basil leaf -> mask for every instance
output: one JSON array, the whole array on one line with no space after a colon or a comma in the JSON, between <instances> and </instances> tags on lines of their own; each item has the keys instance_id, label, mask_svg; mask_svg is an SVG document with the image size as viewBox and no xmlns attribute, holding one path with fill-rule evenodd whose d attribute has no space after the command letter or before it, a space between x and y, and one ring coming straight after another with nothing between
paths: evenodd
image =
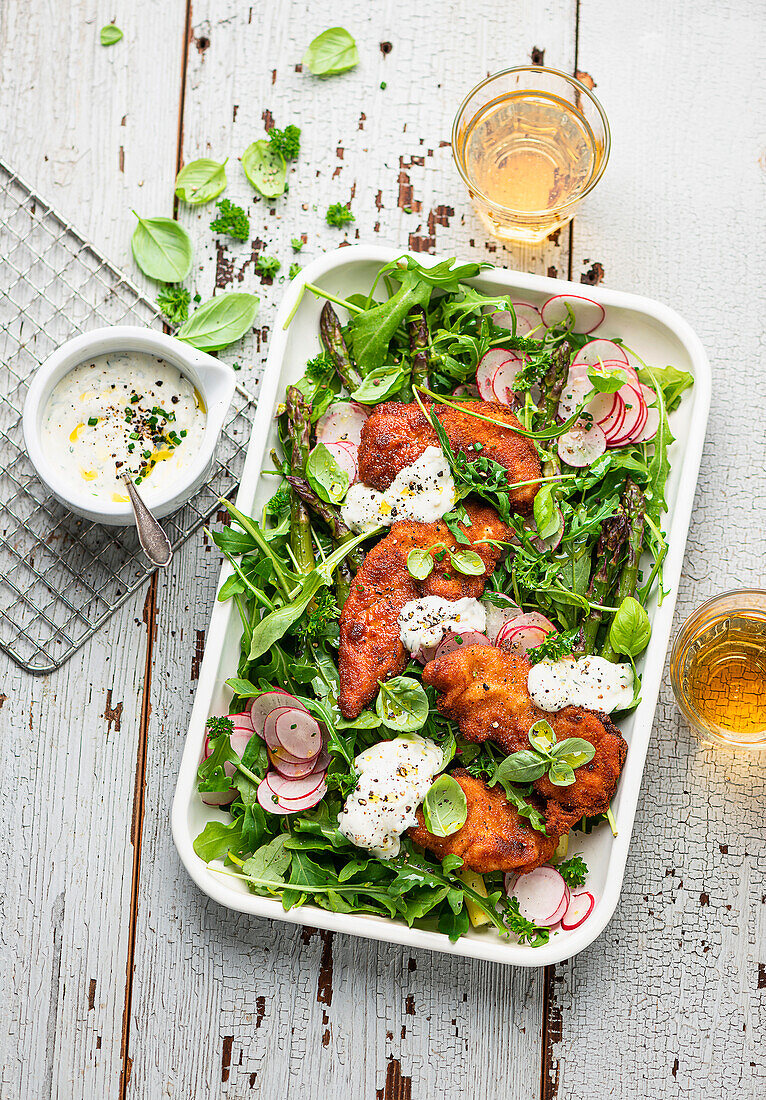
<instances>
[{"instance_id":1,"label":"basil leaf","mask_svg":"<svg viewBox=\"0 0 766 1100\"><path fill-rule=\"evenodd\" d=\"M229 292L215 297L198 308L192 316L175 334L176 338L189 343L200 350L208 352L220 350L228 346L246 334L252 326L258 309L259 299L255 295L239 292Z\"/></svg>"},{"instance_id":2,"label":"basil leaf","mask_svg":"<svg viewBox=\"0 0 766 1100\"><path fill-rule=\"evenodd\" d=\"M223 859L230 849L238 850L242 835L241 819L235 819L228 822L223 822L216 820L209 821L193 843L193 849L196 855L207 863L215 859Z\"/></svg>"},{"instance_id":3,"label":"basil leaf","mask_svg":"<svg viewBox=\"0 0 766 1100\"><path fill-rule=\"evenodd\" d=\"M367 374L353 394L354 400L366 404L376 404L385 400L393 393L400 388L406 377L406 372L396 365L378 367Z\"/></svg>"},{"instance_id":4,"label":"basil leaf","mask_svg":"<svg viewBox=\"0 0 766 1100\"><path fill-rule=\"evenodd\" d=\"M672 412L680 403L682 393L694 384L694 379L691 373L681 371L671 365L660 368L639 368L638 373L639 381L649 386L656 391L658 383L662 389L667 410Z\"/></svg>"},{"instance_id":5,"label":"basil leaf","mask_svg":"<svg viewBox=\"0 0 766 1100\"><path fill-rule=\"evenodd\" d=\"M504 785L508 783L529 783L541 777L547 769L549 763L534 749L516 751L508 756L498 764L489 785L499 782Z\"/></svg>"},{"instance_id":6,"label":"basil leaf","mask_svg":"<svg viewBox=\"0 0 766 1100\"><path fill-rule=\"evenodd\" d=\"M138 224L132 236L131 245L134 258L142 272L150 279L160 282L174 283L183 281L189 273L192 260L192 245L188 234L177 222L165 217L143 219L133 211L138 220Z\"/></svg>"},{"instance_id":7,"label":"basil leaf","mask_svg":"<svg viewBox=\"0 0 766 1100\"><path fill-rule=\"evenodd\" d=\"M338 75L355 67L359 61L359 54L355 41L348 31L341 27L334 27L323 32L311 41L301 61L314 75L323 76Z\"/></svg>"},{"instance_id":8,"label":"basil leaf","mask_svg":"<svg viewBox=\"0 0 766 1100\"><path fill-rule=\"evenodd\" d=\"M471 576L479 576L485 574L486 568L485 563L479 554L474 551L468 550L460 550L450 554L450 558L453 566L460 574Z\"/></svg>"},{"instance_id":9,"label":"basil leaf","mask_svg":"<svg viewBox=\"0 0 766 1100\"><path fill-rule=\"evenodd\" d=\"M600 393L615 394L627 381L627 374L622 368L609 366L599 370L592 366L588 371L588 378L595 391Z\"/></svg>"},{"instance_id":10,"label":"basil leaf","mask_svg":"<svg viewBox=\"0 0 766 1100\"><path fill-rule=\"evenodd\" d=\"M323 443L318 443L310 453L306 465L306 476L312 488L326 503L337 504L342 500L348 490L349 482L349 474L339 466L328 449Z\"/></svg>"},{"instance_id":11,"label":"basil leaf","mask_svg":"<svg viewBox=\"0 0 766 1100\"><path fill-rule=\"evenodd\" d=\"M555 760L562 761L574 769L579 767L591 761L595 754L595 747L585 739L577 737L568 738L554 746L550 753Z\"/></svg>"},{"instance_id":12,"label":"basil leaf","mask_svg":"<svg viewBox=\"0 0 766 1100\"><path fill-rule=\"evenodd\" d=\"M249 182L264 197L275 198L283 194L286 188L286 177L287 167L283 156L266 140L260 140L252 143L244 152L241 159L242 167Z\"/></svg>"},{"instance_id":13,"label":"basil leaf","mask_svg":"<svg viewBox=\"0 0 766 1100\"><path fill-rule=\"evenodd\" d=\"M105 47L116 44L123 38L123 33L120 28L113 24L108 24L101 28L100 35L100 44Z\"/></svg>"},{"instance_id":14,"label":"basil leaf","mask_svg":"<svg viewBox=\"0 0 766 1100\"><path fill-rule=\"evenodd\" d=\"M411 677L399 676L385 682L379 682L380 689L376 702L376 712L385 726L399 731L412 732L419 730L428 718L429 710L428 698L420 682Z\"/></svg>"},{"instance_id":15,"label":"basil leaf","mask_svg":"<svg viewBox=\"0 0 766 1100\"><path fill-rule=\"evenodd\" d=\"M412 577L419 580L423 580L427 578L433 570L434 564L433 558L429 550L421 548L413 548L408 554L406 561L408 571Z\"/></svg>"},{"instance_id":16,"label":"basil leaf","mask_svg":"<svg viewBox=\"0 0 766 1100\"><path fill-rule=\"evenodd\" d=\"M559 516L550 486L544 484L537 493L534 499L533 510L535 523L539 537L545 539L553 535L559 529Z\"/></svg>"},{"instance_id":17,"label":"basil leaf","mask_svg":"<svg viewBox=\"0 0 766 1100\"><path fill-rule=\"evenodd\" d=\"M632 657L639 655L646 647L651 635L651 627L647 613L634 597L628 596L622 602L612 621L609 632L609 644L614 651Z\"/></svg>"},{"instance_id":18,"label":"basil leaf","mask_svg":"<svg viewBox=\"0 0 766 1100\"><path fill-rule=\"evenodd\" d=\"M225 189L227 182L225 168L226 160L222 164L210 158L201 158L186 164L177 175L175 183L175 195L186 204L197 205L212 201Z\"/></svg>"},{"instance_id":19,"label":"basil leaf","mask_svg":"<svg viewBox=\"0 0 766 1100\"><path fill-rule=\"evenodd\" d=\"M543 753L549 753L556 742L556 736L554 730L546 720L540 719L532 725L529 731L528 736L530 742L537 751Z\"/></svg>"},{"instance_id":20,"label":"basil leaf","mask_svg":"<svg viewBox=\"0 0 766 1100\"><path fill-rule=\"evenodd\" d=\"M426 829L435 836L446 837L458 831L465 823L467 816L467 799L462 787L451 775L441 774L429 789L423 803L423 812Z\"/></svg>"},{"instance_id":21,"label":"basil leaf","mask_svg":"<svg viewBox=\"0 0 766 1100\"><path fill-rule=\"evenodd\" d=\"M549 773L549 778L552 784L559 786L569 786L575 782L575 776L572 767L568 764L559 760L555 760L551 765Z\"/></svg>"}]
</instances>

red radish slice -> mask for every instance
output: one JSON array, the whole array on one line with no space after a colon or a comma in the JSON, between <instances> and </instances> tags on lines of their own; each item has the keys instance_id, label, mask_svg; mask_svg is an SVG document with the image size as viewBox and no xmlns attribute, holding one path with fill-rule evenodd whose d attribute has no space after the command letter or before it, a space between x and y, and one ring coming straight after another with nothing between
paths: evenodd
<instances>
[{"instance_id":1,"label":"red radish slice","mask_svg":"<svg viewBox=\"0 0 766 1100\"><path fill-rule=\"evenodd\" d=\"M525 336L534 330L542 329L542 321L539 309L527 302L513 302L514 312L516 316L516 336ZM498 327L513 330L513 318L510 311L497 311L492 314L493 323Z\"/></svg>"},{"instance_id":2,"label":"red radish slice","mask_svg":"<svg viewBox=\"0 0 766 1100\"><path fill-rule=\"evenodd\" d=\"M620 361L624 364L628 365L628 356L622 347L613 341L601 337L588 342L576 355L573 360L572 367L581 364L594 365L600 362Z\"/></svg>"},{"instance_id":3,"label":"red radish slice","mask_svg":"<svg viewBox=\"0 0 766 1100\"><path fill-rule=\"evenodd\" d=\"M280 801L289 803L301 799L315 791L324 781L324 773L313 773L305 777L297 779L289 779L270 771L267 775L266 780L274 793Z\"/></svg>"},{"instance_id":4,"label":"red radish slice","mask_svg":"<svg viewBox=\"0 0 766 1100\"><path fill-rule=\"evenodd\" d=\"M276 719L284 712L291 712L297 708L287 706L275 708L266 718L263 728L263 736L268 748L274 751L283 748L276 733ZM294 763L306 757L295 756Z\"/></svg>"},{"instance_id":5,"label":"red radish slice","mask_svg":"<svg viewBox=\"0 0 766 1100\"><path fill-rule=\"evenodd\" d=\"M361 432L368 415L365 409L356 402L337 402L329 407L316 424L316 441L326 444L340 442L348 442L358 446L361 441Z\"/></svg>"},{"instance_id":6,"label":"red radish slice","mask_svg":"<svg viewBox=\"0 0 766 1100\"><path fill-rule=\"evenodd\" d=\"M606 452L606 438L604 433L598 425L580 423L573 426L570 430L559 437L557 448L559 457L570 466L577 468L589 465Z\"/></svg>"},{"instance_id":7,"label":"red radish slice","mask_svg":"<svg viewBox=\"0 0 766 1100\"><path fill-rule=\"evenodd\" d=\"M622 438L629 439L635 434L641 431L645 422L646 404L640 389L630 384L626 384L615 394L623 401L624 413L619 428L609 429L604 424L600 424L605 433L608 445L612 444Z\"/></svg>"},{"instance_id":8,"label":"red radish slice","mask_svg":"<svg viewBox=\"0 0 766 1100\"><path fill-rule=\"evenodd\" d=\"M287 752L301 759L307 760L315 755L322 748L322 734L318 723L312 716L296 709L283 710L276 716L275 725L275 731L278 741Z\"/></svg>"},{"instance_id":9,"label":"red radish slice","mask_svg":"<svg viewBox=\"0 0 766 1100\"><path fill-rule=\"evenodd\" d=\"M537 626L531 626L523 629L519 629L506 633L501 632L497 640L498 647L512 653L524 654L542 644L549 632Z\"/></svg>"},{"instance_id":10,"label":"red radish slice","mask_svg":"<svg viewBox=\"0 0 766 1100\"><path fill-rule=\"evenodd\" d=\"M274 813L299 812L299 807L296 806L289 810L280 805L279 799L270 786L266 777L259 785L257 791L257 798L259 803L263 809L269 812Z\"/></svg>"},{"instance_id":11,"label":"red radish slice","mask_svg":"<svg viewBox=\"0 0 766 1100\"><path fill-rule=\"evenodd\" d=\"M513 896L514 887L520 876L515 872L506 872L504 875L504 889L509 896Z\"/></svg>"},{"instance_id":12,"label":"red radish slice","mask_svg":"<svg viewBox=\"0 0 766 1100\"><path fill-rule=\"evenodd\" d=\"M302 764L307 762L312 763L320 753L318 752L312 757L307 760L302 757L298 757L288 752L280 745L275 749L267 748L267 752L270 758L275 763L275 767L278 766L278 762L283 762L293 764Z\"/></svg>"},{"instance_id":13,"label":"red radish slice","mask_svg":"<svg viewBox=\"0 0 766 1100\"><path fill-rule=\"evenodd\" d=\"M300 812L309 809L318 804L326 793L327 789L326 783L322 777L322 781L316 790L302 798L288 801L281 798L278 799L278 805L281 812L288 813Z\"/></svg>"},{"instance_id":14,"label":"red radish slice","mask_svg":"<svg viewBox=\"0 0 766 1100\"><path fill-rule=\"evenodd\" d=\"M249 711L253 722L254 730L262 736L264 723L267 715L276 708L284 706L297 708L306 711L305 706L293 696L281 691L276 690L265 693L253 699L250 704Z\"/></svg>"},{"instance_id":15,"label":"red radish slice","mask_svg":"<svg viewBox=\"0 0 766 1100\"><path fill-rule=\"evenodd\" d=\"M498 607L486 600L482 601L486 612L486 619L485 632L491 644L495 643L502 628L508 623L522 614L521 609L508 598L504 596L504 607Z\"/></svg>"},{"instance_id":16,"label":"red radish slice","mask_svg":"<svg viewBox=\"0 0 766 1100\"><path fill-rule=\"evenodd\" d=\"M595 905L595 897L587 891L576 894L572 895L569 904L561 921L561 927L565 930L573 930L581 925L591 913Z\"/></svg>"},{"instance_id":17,"label":"red radish slice","mask_svg":"<svg viewBox=\"0 0 766 1100\"><path fill-rule=\"evenodd\" d=\"M358 476L357 449L355 445L345 442L338 442L325 444L326 448L341 469L347 473L350 483L354 482Z\"/></svg>"},{"instance_id":18,"label":"red radish slice","mask_svg":"<svg viewBox=\"0 0 766 1100\"><path fill-rule=\"evenodd\" d=\"M270 753L269 758L275 770L284 778L293 780L306 777L315 771L315 760L294 763L275 759Z\"/></svg>"},{"instance_id":19,"label":"red radish slice","mask_svg":"<svg viewBox=\"0 0 766 1100\"><path fill-rule=\"evenodd\" d=\"M593 386L586 373L573 377L571 371L563 388L558 407L558 415L563 420L569 419L593 390Z\"/></svg>"},{"instance_id":20,"label":"red radish slice","mask_svg":"<svg viewBox=\"0 0 766 1100\"><path fill-rule=\"evenodd\" d=\"M250 740L254 734L252 729L248 729L238 728L230 736L230 743L232 748L237 754L241 758Z\"/></svg>"},{"instance_id":21,"label":"red radish slice","mask_svg":"<svg viewBox=\"0 0 766 1100\"><path fill-rule=\"evenodd\" d=\"M650 441L655 437L659 427L660 421L660 414L657 408L653 407L648 409L647 420L643 430L640 436L636 438L633 442L641 443Z\"/></svg>"},{"instance_id":22,"label":"red radish slice","mask_svg":"<svg viewBox=\"0 0 766 1100\"><path fill-rule=\"evenodd\" d=\"M480 396L479 390L477 386L473 384L461 384L456 387L453 392L453 397L470 397L478 399Z\"/></svg>"},{"instance_id":23,"label":"red radish slice","mask_svg":"<svg viewBox=\"0 0 766 1100\"><path fill-rule=\"evenodd\" d=\"M549 927L553 927L560 923L565 914L570 903L571 893L567 885L566 891L559 906L554 914L552 914L544 923Z\"/></svg>"},{"instance_id":24,"label":"red radish slice","mask_svg":"<svg viewBox=\"0 0 766 1100\"><path fill-rule=\"evenodd\" d=\"M597 394L587 406L587 412L595 423L601 428L608 441L610 435L620 434L621 426L625 416L625 405L622 395L622 389L613 394L605 393Z\"/></svg>"},{"instance_id":25,"label":"red radish slice","mask_svg":"<svg viewBox=\"0 0 766 1100\"><path fill-rule=\"evenodd\" d=\"M239 729L245 730L249 730L251 734L254 730L252 718L248 710L237 714L226 715L231 721L235 731Z\"/></svg>"},{"instance_id":26,"label":"red radish slice","mask_svg":"<svg viewBox=\"0 0 766 1100\"><path fill-rule=\"evenodd\" d=\"M473 645L483 645L488 646L492 644L486 634L474 631L471 631L461 635L451 632L447 633L437 648L435 654L435 658L439 658L460 649Z\"/></svg>"},{"instance_id":27,"label":"red radish slice","mask_svg":"<svg viewBox=\"0 0 766 1100\"><path fill-rule=\"evenodd\" d=\"M487 351L478 364L476 374L476 381L480 397L486 401L495 401L496 397L493 387L493 377L500 366L507 362L512 362L516 358L512 352L499 348L494 348Z\"/></svg>"},{"instance_id":28,"label":"red radish slice","mask_svg":"<svg viewBox=\"0 0 766 1100\"><path fill-rule=\"evenodd\" d=\"M319 753L314 765L314 771L317 773L326 771L331 759L330 755L325 746L323 746Z\"/></svg>"},{"instance_id":29,"label":"red radish slice","mask_svg":"<svg viewBox=\"0 0 766 1100\"><path fill-rule=\"evenodd\" d=\"M591 332L601 324L605 315L604 309L599 303L584 297L573 295L556 295L546 301L541 308L541 315L543 322L548 328L562 324L568 324L570 319L569 308L574 315L573 332L586 334Z\"/></svg>"},{"instance_id":30,"label":"red radish slice","mask_svg":"<svg viewBox=\"0 0 766 1100\"><path fill-rule=\"evenodd\" d=\"M520 876L514 889L514 893L519 903L519 911L521 915L537 924L546 925L557 912L568 889L563 877L551 866L542 866Z\"/></svg>"},{"instance_id":31,"label":"red radish slice","mask_svg":"<svg viewBox=\"0 0 766 1100\"><path fill-rule=\"evenodd\" d=\"M649 408L657 403L657 396L655 390L651 387L643 383L639 383L639 387L646 403Z\"/></svg>"},{"instance_id":32,"label":"red radish slice","mask_svg":"<svg viewBox=\"0 0 766 1100\"><path fill-rule=\"evenodd\" d=\"M238 793L236 789L233 788L224 792L201 792L200 796L203 803L209 806L219 807L227 805L235 799Z\"/></svg>"},{"instance_id":33,"label":"red radish slice","mask_svg":"<svg viewBox=\"0 0 766 1100\"><path fill-rule=\"evenodd\" d=\"M524 365L524 360L518 356L514 356L499 365L492 379L491 386L496 401L503 405L510 406L518 405L519 399L513 387L516 378Z\"/></svg>"}]
</instances>

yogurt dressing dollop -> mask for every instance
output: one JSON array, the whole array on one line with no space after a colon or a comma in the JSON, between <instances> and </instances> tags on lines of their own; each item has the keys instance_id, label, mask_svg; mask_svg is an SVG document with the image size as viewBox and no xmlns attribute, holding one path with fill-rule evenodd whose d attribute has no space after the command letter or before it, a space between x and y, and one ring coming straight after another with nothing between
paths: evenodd
<instances>
[{"instance_id":1,"label":"yogurt dressing dollop","mask_svg":"<svg viewBox=\"0 0 766 1100\"><path fill-rule=\"evenodd\" d=\"M341 510L344 521L353 531L371 530L377 526L389 526L400 520L412 520L425 523L435 522L452 509L458 498L451 470L440 447L428 447L416 461L400 470L387 490L381 492L358 482L350 487Z\"/></svg>"},{"instance_id":2,"label":"yogurt dressing dollop","mask_svg":"<svg viewBox=\"0 0 766 1100\"><path fill-rule=\"evenodd\" d=\"M586 656L578 658L571 656L556 661L543 660L533 666L528 675L528 690L533 702L541 709L548 712L557 711L571 705L608 713L628 706L633 698L634 690L634 676L630 664L615 664L597 656Z\"/></svg>"}]
</instances>

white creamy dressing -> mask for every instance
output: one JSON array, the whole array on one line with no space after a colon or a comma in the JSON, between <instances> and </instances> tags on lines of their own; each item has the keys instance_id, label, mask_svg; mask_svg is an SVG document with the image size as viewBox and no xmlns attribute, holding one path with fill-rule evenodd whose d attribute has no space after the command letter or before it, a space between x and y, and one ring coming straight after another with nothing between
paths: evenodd
<instances>
[{"instance_id":1,"label":"white creamy dressing","mask_svg":"<svg viewBox=\"0 0 766 1100\"><path fill-rule=\"evenodd\" d=\"M349 796L338 818L338 829L356 846L369 850L380 859L392 859L400 852L400 835L417 822L416 811L443 765L443 751L434 741L416 735L380 742L363 751L355 758L355 767L359 775L357 787Z\"/></svg>"},{"instance_id":2,"label":"white creamy dressing","mask_svg":"<svg viewBox=\"0 0 766 1100\"><path fill-rule=\"evenodd\" d=\"M417 600L409 601L402 609L399 615L400 639L405 648L412 654L427 648L437 646L447 632L453 631L456 635L474 631L484 633L486 623L486 610L482 603L473 598L464 598L454 601L449 601L437 596L426 596Z\"/></svg>"},{"instance_id":3,"label":"white creamy dressing","mask_svg":"<svg viewBox=\"0 0 766 1100\"><path fill-rule=\"evenodd\" d=\"M206 422L206 410L191 381L170 363L141 351L102 354L75 367L54 386L42 421L41 442L48 459L70 486L101 500L128 502L120 472L129 471L149 500L154 492L171 487L198 456Z\"/></svg>"},{"instance_id":4,"label":"white creamy dressing","mask_svg":"<svg viewBox=\"0 0 766 1100\"><path fill-rule=\"evenodd\" d=\"M361 532L379 526L389 526L400 520L412 520L425 523L435 522L452 509L458 498L450 468L440 447L428 447L415 462L405 467L397 474L389 488L381 492L358 482L350 487L341 510L344 521L354 531Z\"/></svg>"},{"instance_id":5,"label":"white creamy dressing","mask_svg":"<svg viewBox=\"0 0 766 1100\"><path fill-rule=\"evenodd\" d=\"M629 706L634 694L634 676L630 664L615 664L597 656L587 656L576 658L569 656L555 662L544 660L533 666L528 675L528 691L534 703L541 709L548 712L554 712L571 705L608 713Z\"/></svg>"}]
</instances>

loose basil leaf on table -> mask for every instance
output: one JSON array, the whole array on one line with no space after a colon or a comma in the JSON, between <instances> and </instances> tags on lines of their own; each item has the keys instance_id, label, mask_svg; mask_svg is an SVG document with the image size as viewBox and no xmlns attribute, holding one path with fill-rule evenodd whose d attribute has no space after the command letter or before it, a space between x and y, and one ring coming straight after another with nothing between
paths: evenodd
<instances>
[{"instance_id":1,"label":"loose basil leaf on table","mask_svg":"<svg viewBox=\"0 0 766 1100\"><path fill-rule=\"evenodd\" d=\"M176 338L191 344L199 350L207 352L220 350L228 346L246 334L252 326L257 312L259 301L257 296L240 292L231 292L217 296L200 306L191 317L176 333Z\"/></svg>"},{"instance_id":2,"label":"loose basil leaf on table","mask_svg":"<svg viewBox=\"0 0 766 1100\"><path fill-rule=\"evenodd\" d=\"M183 281L189 273L192 260L192 245L188 234L179 224L171 219L163 217L144 219L133 211L138 220L138 224L132 236L131 245L134 258L142 272L149 278L157 282L174 283Z\"/></svg>"},{"instance_id":3,"label":"loose basil leaf on table","mask_svg":"<svg viewBox=\"0 0 766 1100\"><path fill-rule=\"evenodd\" d=\"M301 62L309 69L313 75L324 76L338 75L355 67L359 61L359 54L355 41L348 31L341 27L334 27L323 32L310 43Z\"/></svg>"},{"instance_id":4,"label":"loose basil leaf on table","mask_svg":"<svg viewBox=\"0 0 766 1100\"><path fill-rule=\"evenodd\" d=\"M651 636L651 625L646 611L635 598L628 596L622 602L611 623L608 640L613 650L631 657L636 657L645 649Z\"/></svg>"},{"instance_id":5,"label":"loose basil leaf on table","mask_svg":"<svg viewBox=\"0 0 766 1100\"><path fill-rule=\"evenodd\" d=\"M468 550L460 550L450 554L450 558L453 566L459 573L469 576L479 576L484 574L486 570L486 566L480 555L474 551Z\"/></svg>"},{"instance_id":6,"label":"loose basil leaf on table","mask_svg":"<svg viewBox=\"0 0 766 1100\"><path fill-rule=\"evenodd\" d=\"M185 165L177 175L175 183L175 194L182 201L191 205L199 205L213 200L225 189L227 182L225 167L228 159L222 163L209 158L200 158Z\"/></svg>"},{"instance_id":7,"label":"loose basil leaf on table","mask_svg":"<svg viewBox=\"0 0 766 1100\"><path fill-rule=\"evenodd\" d=\"M252 143L244 152L241 159L242 167L249 182L264 197L275 198L283 194L286 187L286 176L287 168L285 158L266 140L260 140Z\"/></svg>"},{"instance_id":8,"label":"loose basil leaf on table","mask_svg":"<svg viewBox=\"0 0 766 1100\"><path fill-rule=\"evenodd\" d=\"M429 789L423 803L423 812L425 824L429 832L436 836L445 837L453 834L464 826L467 816L467 802L465 793L459 783L451 775L441 774Z\"/></svg>"},{"instance_id":9,"label":"loose basil leaf on table","mask_svg":"<svg viewBox=\"0 0 766 1100\"><path fill-rule=\"evenodd\" d=\"M400 676L384 682L379 681L380 690L376 702L376 711L382 722L387 727L404 732L413 732L421 729L428 717L429 711L428 698L421 684L415 678Z\"/></svg>"},{"instance_id":10,"label":"loose basil leaf on table","mask_svg":"<svg viewBox=\"0 0 766 1100\"><path fill-rule=\"evenodd\" d=\"M101 28L100 35L100 44L105 47L116 44L123 38L123 31L114 24L108 24Z\"/></svg>"},{"instance_id":11,"label":"loose basil leaf on table","mask_svg":"<svg viewBox=\"0 0 766 1100\"><path fill-rule=\"evenodd\" d=\"M432 556L428 549L420 548L416 547L409 551L406 561L408 571L413 578L420 580L424 580L429 576L433 569L434 561Z\"/></svg>"},{"instance_id":12,"label":"loose basil leaf on table","mask_svg":"<svg viewBox=\"0 0 766 1100\"><path fill-rule=\"evenodd\" d=\"M314 447L309 456L306 466L306 476L311 486L318 495L329 504L338 504L346 494L349 484L349 474L339 466L328 449L324 444L320 443Z\"/></svg>"}]
</instances>

